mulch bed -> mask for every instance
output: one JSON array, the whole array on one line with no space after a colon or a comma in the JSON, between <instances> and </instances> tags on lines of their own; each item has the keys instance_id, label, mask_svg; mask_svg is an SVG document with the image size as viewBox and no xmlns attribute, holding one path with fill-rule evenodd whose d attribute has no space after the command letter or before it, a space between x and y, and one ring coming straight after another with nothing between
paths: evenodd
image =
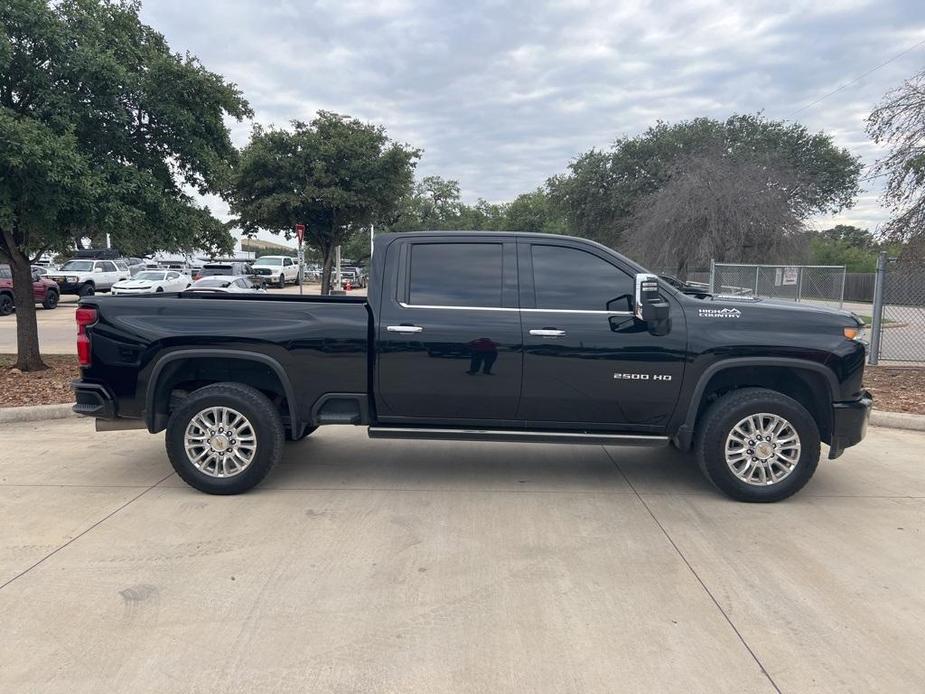
<instances>
[{"instance_id":1,"label":"mulch bed","mask_svg":"<svg viewBox=\"0 0 925 694\"><path fill-rule=\"evenodd\" d=\"M42 358L49 369L33 373L23 373L13 369L16 359L15 355L0 354L0 407L10 407L73 402L73 393L70 387L70 382L79 377L79 372L75 356L65 355L47 355Z\"/></svg>"},{"instance_id":2,"label":"mulch bed","mask_svg":"<svg viewBox=\"0 0 925 694\"><path fill-rule=\"evenodd\" d=\"M873 393L876 409L886 411L925 414L925 368L910 367L867 366L865 370L865 387Z\"/></svg>"},{"instance_id":3,"label":"mulch bed","mask_svg":"<svg viewBox=\"0 0 925 694\"><path fill-rule=\"evenodd\" d=\"M49 369L38 373L25 374L12 370L15 360L14 355L0 355L0 407L8 407L73 402L70 381L80 377L75 357L68 355L48 355L43 358ZM873 393L877 410L925 414L925 368L876 366L865 369L865 386Z\"/></svg>"}]
</instances>

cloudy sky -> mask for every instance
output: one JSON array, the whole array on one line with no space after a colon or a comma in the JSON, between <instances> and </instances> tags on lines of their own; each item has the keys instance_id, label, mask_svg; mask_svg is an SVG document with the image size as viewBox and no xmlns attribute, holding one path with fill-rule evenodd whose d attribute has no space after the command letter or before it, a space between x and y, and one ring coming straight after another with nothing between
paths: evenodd
<instances>
[{"instance_id":1,"label":"cloudy sky","mask_svg":"<svg viewBox=\"0 0 925 694\"><path fill-rule=\"evenodd\" d=\"M655 121L762 111L772 119L798 119L814 130L824 130L870 165L878 153L864 132L864 120L883 93L925 67L925 2L921 0L604 0L521 1L315 0L144 0L143 19L165 34L173 50L194 52L208 68L239 84L261 123L283 125L293 119L310 120L318 109L332 110L384 125L392 137L424 149L418 176L434 174L459 180L465 199L508 200L564 170L573 157L593 147L606 147L618 136L638 134ZM877 180L872 180L854 207L836 220L874 228L884 219ZM248 139L249 122L233 126L235 143L242 147ZM209 201L216 213L227 212L221 201Z\"/></svg>"}]
</instances>

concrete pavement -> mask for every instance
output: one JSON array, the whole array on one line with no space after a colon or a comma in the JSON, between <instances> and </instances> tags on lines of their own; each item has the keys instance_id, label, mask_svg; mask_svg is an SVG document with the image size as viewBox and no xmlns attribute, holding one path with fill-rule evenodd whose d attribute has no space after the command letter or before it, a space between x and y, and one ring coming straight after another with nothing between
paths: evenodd
<instances>
[{"instance_id":1,"label":"concrete pavement","mask_svg":"<svg viewBox=\"0 0 925 694\"><path fill-rule=\"evenodd\" d=\"M917 690L925 678L925 475L921 455L925 434L872 428L866 441L836 462L823 461L810 487L788 502L764 506L733 503L711 490L688 459L672 450L472 443L369 441L362 429L329 427L288 448L286 458L260 489L240 497L210 497L189 489L173 475L163 452L163 438L136 431L95 434L86 420L0 425L0 690L40 692L153 691L380 691L551 692L642 691L725 692Z\"/></svg>"}]
</instances>

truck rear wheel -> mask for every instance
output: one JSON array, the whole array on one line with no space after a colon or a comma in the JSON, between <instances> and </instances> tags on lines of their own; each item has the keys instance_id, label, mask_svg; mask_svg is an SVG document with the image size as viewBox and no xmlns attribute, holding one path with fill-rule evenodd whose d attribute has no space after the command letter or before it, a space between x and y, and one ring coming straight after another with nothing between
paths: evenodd
<instances>
[{"instance_id":1,"label":"truck rear wheel","mask_svg":"<svg viewBox=\"0 0 925 694\"><path fill-rule=\"evenodd\" d=\"M700 433L695 444L695 452L702 471L709 481L733 499L750 502L773 502L789 497L805 486L816 470L820 453L820 435L813 416L799 402L778 392L759 388L743 388L724 395L711 405L700 423Z\"/></svg>"},{"instance_id":2,"label":"truck rear wheel","mask_svg":"<svg viewBox=\"0 0 925 694\"><path fill-rule=\"evenodd\" d=\"M177 474L192 487L205 493L225 495L242 493L259 484L282 457L285 433L282 421L272 402L261 392L247 385L229 382L210 385L192 392L169 417L166 434L166 444L168 456Z\"/></svg>"}]
</instances>

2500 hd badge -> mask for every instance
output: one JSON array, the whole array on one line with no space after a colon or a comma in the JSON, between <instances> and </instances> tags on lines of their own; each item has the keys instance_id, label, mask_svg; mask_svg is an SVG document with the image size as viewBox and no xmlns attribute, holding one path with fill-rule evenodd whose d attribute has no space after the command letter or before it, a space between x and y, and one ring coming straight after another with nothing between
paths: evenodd
<instances>
[{"instance_id":1,"label":"2500 hd badge","mask_svg":"<svg viewBox=\"0 0 925 694\"><path fill-rule=\"evenodd\" d=\"M637 373L614 373L613 378L617 380L643 380L666 381L671 381L673 377L669 374L659 374Z\"/></svg>"}]
</instances>

